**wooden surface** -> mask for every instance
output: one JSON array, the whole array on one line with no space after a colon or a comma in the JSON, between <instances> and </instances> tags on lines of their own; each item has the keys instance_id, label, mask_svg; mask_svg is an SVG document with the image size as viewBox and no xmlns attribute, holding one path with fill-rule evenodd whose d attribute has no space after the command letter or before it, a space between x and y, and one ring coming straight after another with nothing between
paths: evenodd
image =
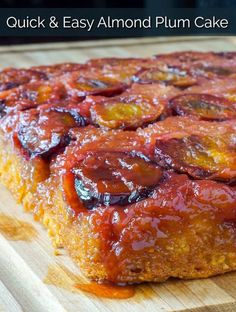
<instances>
[{"instance_id":1,"label":"wooden surface","mask_svg":"<svg viewBox=\"0 0 236 312\"><path fill-rule=\"evenodd\" d=\"M71 276L62 267L80 276L79 270L64 252L56 257L46 232L42 226L34 222L31 215L23 213L22 207L18 206L5 188L0 185L0 212L28 222L34 226L38 233L37 237L30 242L20 241L13 241L0 234L0 311L52 312L68 311L72 312L85 311L106 312L110 311L119 312L127 311L131 312L152 311L202 311L231 312L236 311L236 273L231 273L209 279L189 281L172 280L162 284L145 284L137 287L135 296L129 299L121 300L104 299L69 287ZM210 50L216 51L235 50L236 46L236 37L218 37L202 38L198 37L176 38L170 37L168 38L153 38L99 41L37 45L33 45L0 47L0 67L15 66L19 67L43 64L51 64L61 62L83 62L92 57L121 57L150 56L157 53L184 50L199 50L203 51ZM50 267L56 269L55 276L69 283L66 287L61 285L57 286L45 284L44 280Z\"/></svg>"}]
</instances>

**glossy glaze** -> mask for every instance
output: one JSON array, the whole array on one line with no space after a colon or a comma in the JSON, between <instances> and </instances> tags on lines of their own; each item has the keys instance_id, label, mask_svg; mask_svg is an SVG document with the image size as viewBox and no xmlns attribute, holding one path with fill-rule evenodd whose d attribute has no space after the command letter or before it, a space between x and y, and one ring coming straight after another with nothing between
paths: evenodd
<instances>
[{"instance_id":1,"label":"glossy glaze","mask_svg":"<svg viewBox=\"0 0 236 312\"><path fill-rule=\"evenodd\" d=\"M6 90L12 89L24 84L35 81L42 80L47 80L48 78L46 74L42 72L30 69L22 69L8 68L0 72L0 92Z\"/></svg>"},{"instance_id":2,"label":"glossy glaze","mask_svg":"<svg viewBox=\"0 0 236 312\"><path fill-rule=\"evenodd\" d=\"M135 129L141 126L144 126L151 122L155 121L167 110L167 99L179 93L176 88L170 86L166 86L162 84L153 84L145 85L133 84L131 88L127 90L119 96L108 99L101 99L97 101L95 100L93 105L91 107L91 115L92 121L102 127L114 129Z\"/></svg>"},{"instance_id":3,"label":"glossy glaze","mask_svg":"<svg viewBox=\"0 0 236 312\"><path fill-rule=\"evenodd\" d=\"M180 68L189 70L190 74L194 76L204 76L210 78L230 76L234 76L236 68L236 55L234 52L224 53L215 53L211 52L205 53L190 51L185 52L179 52L167 54L159 55L157 56L157 60L166 64L170 66L176 66Z\"/></svg>"},{"instance_id":4,"label":"glossy glaze","mask_svg":"<svg viewBox=\"0 0 236 312\"><path fill-rule=\"evenodd\" d=\"M17 131L15 138L17 139L22 147L30 157L40 156L45 157L50 157L52 154L57 153L64 149L70 143L70 137L68 133L71 128L86 126L86 119L81 116L77 110L73 109L69 110L61 108L49 107L41 107L38 109L33 109L20 113L18 123L16 127Z\"/></svg>"},{"instance_id":5,"label":"glossy glaze","mask_svg":"<svg viewBox=\"0 0 236 312\"><path fill-rule=\"evenodd\" d=\"M28 203L54 236L57 243L66 247L88 276L117 283L135 283L143 281L163 281L171 276L185 278L205 277L236 269L236 255L235 249L236 235L235 225L236 215L236 148L235 102L236 97L235 78L235 54L185 52L145 59L108 59L92 60L76 71L76 66L68 64L68 71L63 72L64 65L44 69L49 75L49 81L29 83L7 91L0 92L2 117L0 126L6 139L12 140L19 157L27 151L31 155L23 159L23 167L36 169L36 173L46 172L47 179L38 185L37 190L33 189L33 203ZM96 285L84 285L79 281L75 281L76 287L95 293L100 291ZM22 178L29 182L28 170L23 171ZM105 285L104 294L108 293Z\"/></svg>"},{"instance_id":6,"label":"glossy glaze","mask_svg":"<svg viewBox=\"0 0 236 312\"><path fill-rule=\"evenodd\" d=\"M217 120L222 121L220 120L236 119L236 109L229 100L222 97L218 97L213 95L207 94L183 94L171 99L169 104L174 114L182 116L187 115L191 115L196 116L204 120Z\"/></svg>"},{"instance_id":7,"label":"glossy glaze","mask_svg":"<svg viewBox=\"0 0 236 312\"><path fill-rule=\"evenodd\" d=\"M6 239L14 241L30 241L34 240L37 236L37 232L35 228L29 223L22 220L16 218L12 216L1 213L0 214L0 232Z\"/></svg>"},{"instance_id":8,"label":"glossy glaze","mask_svg":"<svg viewBox=\"0 0 236 312\"><path fill-rule=\"evenodd\" d=\"M188 87L197 83L197 79L194 77L190 75L184 70L179 69L176 67L161 66L158 68L144 70L139 73L133 78L135 82L142 83L149 83L162 82L175 86L175 87L184 88Z\"/></svg>"},{"instance_id":9,"label":"glossy glaze","mask_svg":"<svg viewBox=\"0 0 236 312\"><path fill-rule=\"evenodd\" d=\"M193 135L191 136L186 136L179 138L171 138L167 140L157 140L155 150L155 156L157 163L166 168L172 168L180 172L184 172L195 178L202 179L212 179L234 182L236 178L236 164L235 145L226 145L223 137L221 138L215 138L215 140L205 136L203 137Z\"/></svg>"},{"instance_id":10,"label":"glossy glaze","mask_svg":"<svg viewBox=\"0 0 236 312\"><path fill-rule=\"evenodd\" d=\"M75 178L74 186L78 195L86 207L90 209L94 208L99 204L108 206L113 205L117 205L124 206L141 200L145 198L151 193L154 188L160 181L162 177L162 169L142 155L129 154L116 152L106 152L100 153L88 153L78 166L73 168L73 171Z\"/></svg>"},{"instance_id":11,"label":"glossy glaze","mask_svg":"<svg viewBox=\"0 0 236 312\"><path fill-rule=\"evenodd\" d=\"M100 284L95 282L91 282L87 284L75 284L75 287L78 289L98 297L114 299L127 299L133 297L135 294L135 287L133 286L118 286L111 284L104 284L106 283Z\"/></svg>"},{"instance_id":12,"label":"glossy glaze","mask_svg":"<svg viewBox=\"0 0 236 312\"><path fill-rule=\"evenodd\" d=\"M86 281L78 275L74 273L64 266L54 264L56 265L50 265L46 276L44 279L44 283L58 287L64 289L73 293L85 292L97 297L101 298L120 299L125 299L133 297L135 294L135 286L118 286L111 283L99 283Z\"/></svg>"}]
</instances>

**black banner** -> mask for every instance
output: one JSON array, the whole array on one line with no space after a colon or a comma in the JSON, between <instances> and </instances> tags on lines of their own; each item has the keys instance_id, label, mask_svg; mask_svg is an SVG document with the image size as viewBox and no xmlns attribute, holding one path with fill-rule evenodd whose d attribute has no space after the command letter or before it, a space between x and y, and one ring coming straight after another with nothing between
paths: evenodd
<instances>
[{"instance_id":1,"label":"black banner","mask_svg":"<svg viewBox=\"0 0 236 312\"><path fill-rule=\"evenodd\" d=\"M3 8L0 11L0 36L32 36L52 36L95 37L138 37L149 36L167 36L190 35L236 35L236 11L229 9L216 8L212 9L174 8L166 8L161 10L137 9L132 8L128 9L103 9L99 8L89 9L72 8L74 9L58 8L45 9L20 8L11 9Z\"/></svg>"}]
</instances>

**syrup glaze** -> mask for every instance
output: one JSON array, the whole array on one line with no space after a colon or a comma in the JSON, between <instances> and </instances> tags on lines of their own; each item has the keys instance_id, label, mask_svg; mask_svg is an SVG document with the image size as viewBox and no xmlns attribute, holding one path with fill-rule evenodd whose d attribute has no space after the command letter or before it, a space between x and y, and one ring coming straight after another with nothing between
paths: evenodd
<instances>
[{"instance_id":1,"label":"syrup glaze","mask_svg":"<svg viewBox=\"0 0 236 312\"><path fill-rule=\"evenodd\" d=\"M35 238L37 237L37 232L35 228L29 223L11 216L1 213L0 214L0 232L6 239L16 241L31 241Z\"/></svg>"},{"instance_id":2,"label":"syrup glaze","mask_svg":"<svg viewBox=\"0 0 236 312\"><path fill-rule=\"evenodd\" d=\"M44 279L44 283L47 284L62 288L71 292L78 293L81 291L100 297L108 298L113 299L126 299L135 296L135 286L120 286L114 285L110 283L102 283L90 282L86 281L80 276L73 273L64 266L62 265L51 265L48 269L47 275Z\"/></svg>"}]
</instances>

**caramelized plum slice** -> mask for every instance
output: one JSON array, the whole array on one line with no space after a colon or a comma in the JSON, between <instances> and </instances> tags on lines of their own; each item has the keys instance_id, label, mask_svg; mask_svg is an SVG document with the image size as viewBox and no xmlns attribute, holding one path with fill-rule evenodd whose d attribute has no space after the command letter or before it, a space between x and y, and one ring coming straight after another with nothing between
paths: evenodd
<instances>
[{"instance_id":1,"label":"caramelized plum slice","mask_svg":"<svg viewBox=\"0 0 236 312\"><path fill-rule=\"evenodd\" d=\"M0 92L0 101L4 101L5 109L5 114L13 110L24 110L30 108L36 107L40 105L48 103L52 104L53 103L64 102L69 99L67 91L65 87L62 83L54 82L43 82L40 81L32 83L26 84L14 89Z\"/></svg>"},{"instance_id":2,"label":"caramelized plum slice","mask_svg":"<svg viewBox=\"0 0 236 312\"><path fill-rule=\"evenodd\" d=\"M20 69L12 68L8 68L0 72L0 91L2 91L14 88L27 83L40 80L47 80L47 76L43 73L38 71L32 70Z\"/></svg>"},{"instance_id":3,"label":"caramelized plum slice","mask_svg":"<svg viewBox=\"0 0 236 312\"><path fill-rule=\"evenodd\" d=\"M120 87L120 84L117 85L117 81L115 81L105 78L95 79L91 79L84 77L80 77L77 82L76 88L82 92L84 92L87 94L105 94L112 93L116 90L117 86L119 90Z\"/></svg>"},{"instance_id":4,"label":"caramelized plum slice","mask_svg":"<svg viewBox=\"0 0 236 312\"><path fill-rule=\"evenodd\" d=\"M74 63L58 63L60 64L51 65L47 65L37 66L31 67L32 70L42 72L48 76L49 78L71 72L75 71L82 70L86 67L84 64Z\"/></svg>"},{"instance_id":5,"label":"caramelized plum slice","mask_svg":"<svg viewBox=\"0 0 236 312\"><path fill-rule=\"evenodd\" d=\"M192 115L197 116L205 120L226 120L236 118L236 112L234 107L233 107L231 102L224 98L223 98L208 94L184 94L178 96L174 98L170 101L170 106L174 113L181 116L186 115Z\"/></svg>"},{"instance_id":6,"label":"caramelized plum slice","mask_svg":"<svg viewBox=\"0 0 236 312\"><path fill-rule=\"evenodd\" d=\"M236 52L230 51L231 52L225 51L227 52L223 51L225 52L214 52L213 51L214 55L221 57L225 59L232 60L236 61Z\"/></svg>"},{"instance_id":7,"label":"caramelized plum slice","mask_svg":"<svg viewBox=\"0 0 236 312\"><path fill-rule=\"evenodd\" d=\"M168 84L174 85L174 86L183 88L186 87L193 85L196 83L196 79L187 74L187 72L183 70L181 70L177 68L172 67L172 68L161 69L157 68L146 70L142 72L138 75L134 77L134 81L141 83L149 83L158 82L162 81Z\"/></svg>"},{"instance_id":8,"label":"caramelized plum slice","mask_svg":"<svg viewBox=\"0 0 236 312\"><path fill-rule=\"evenodd\" d=\"M21 113L19 122L18 133L18 139L21 145L25 150L31 157L37 156L39 155L43 157L49 157L55 152L59 151L69 144L70 139L68 132L71 128L80 126L84 126L86 123L83 117L80 116L79 113L74 110L68 111L64 109L55 109L51 108L46 110L38 109L34 109L26 111Z\"/></svg>"},{"instance_id":9,"label":"caramelized plum slice","mask_svg":"<svg viewBox=\"0 0 236 312\"><path fill-rule=\"evenodd\" d=\"M93 59L88 62L88 65L93 68L97 68L104 76L119 80L126 83L130 83L132 79L133 74L134 75L143 68L149 68L153 62L149 59L133 58L102 58L100 59Z\"/></svg>"},{"instance_id":10,"label":"caramelized plum slice","mask_svg":"<svg viewBox=\"0 0 236 312\"><path fill-rule=\"evenodd\" d=\"M102 101L97 103L91 107L91 113L92 121L100 126L115 129L121 128L124 129L134 129L156 120L160 116L164 109L164 105L162 103L154 104L152 99L145 97L140 97L131 95L133 96L122 97L118 97L114 99L110 99Z\"/></svg>"},{"instance_id":11,"label":"caramelized plum slice","mask_svg":"<svg viewBox=\"0 0 236 312\"><path fill-rule=\"evenodd\" d=\"M105 152L101 153L95 152L89 152L77 168L73 168L73 172L75 177L75 188L78 195L88 209L91 209L97 205L100 204L108 206L111 205L118 205L123 206L140 200L147 197L156 185L159 183L162 176L162 169L145 157L118 152Z\"/></svg>"},{"instance_id":12,"label":"caramelized plum slice","mask_svg":"<svg viewBox=\"0 0 236 312\"><path fill-rule=\"evenodd\" d=\"M88 95L99 95L110 96L115 95L122 92L125 88L124 84L114 79L112 79L108 77L104 77L103 75L95 73L91 76L90 77L91 73L86 73L82 75L78 75L78 73L73 73L67 78L67 82L66 82L73 95L80 97L84 97Z\"/></svg>"},{"instance_id":13,"label":"caramelized plum slice","mask_svg":"<svg viewBox=\"0 0 236 312\"><path fill-rule=\"evenodd\" d=\"M202 68L216 73L217 74L228 74L228 68L231 72L231 68L235 68L235 54L229 53L222 53L204 52L200 52L186 51L184 52L178 52L166 54L158 55L156 56L156 60L160 62L164 62L170 66L175 66L183 68L189 68L190 70L193 68L197 68L201 69ZM226 68L226 71L222 70L222 68Z\"/></svg>"},{"instance_id":14,"label":"caramelized plum slice","mask_svg":"<svg viewBox=\"0 0 236 312\"><path fill-rule=\"evenodd\" d=\"M96 58L94 59L90 59L87 63L88 65L92 67L96 67L102 69L113 69L118 67L120 70L129 68L133 68L136 70L140 68L141 66L145 66L148 62L148 59L136 58Z\"/></svg>"},{"instance_id":15,"label":"caramelized plum slice","mask_svg":"<svg viewBox=\"0 0 236 312\"><path fill-rule=\"evenodd\" d=\"M218 66L215 64L204 66L206 65L199 64L197 64L190 69L190 70L193 75L200 75L208 77L221 76L229 76L235 73L235 66L232 68L224 66Z\"/></svg>"},{"instance_id":16,"label":"caramelized plum slice","mask_svg":"<svg viewBox=\"0 0 236 312\"><path fill-rule=\"evenodd\" d=\"M91 107L91 117L93 122L103 127L111 128L115 129L119 128L126 129L134 129L138 127L147 125L148 123L156 121L161 115L164 116L167 107L168 99L179 94L179 90L172 86L167 86L163 83L143 84L139 84L135 83L121 95L109 99L105 98L95 99L93 104Z\"/></svg>"},{"instance_id":17,"label":"caramelized plum slice","mask_svg":"<svg viewBox=\"0 0 236 312\"><path fill-rule=\"evenodd\" d=\"M39 105L41 104L55 102L57 101L66 99L67 95L67 92L65 88L62 84L58 83L52 83L44 84L39 83L35 84L31 84L27 85L25 90L19 94L19 99L22 100L28 100L33 102Z\"/></svg>"},{"instance_id":18,"label":"caramelized plum slice","mask_svg":"<svg viewBox=\"0 0 236 312\"><path fill-rule=\"evenodd\" d=\"M202 137L195 135L191 135L183 138L172 138L165 140L160 139L156 141L155 153L155 157L158 164L166 168L172 168L180 172L188 173L191 176L198 179L212 179L230 182L234 181L236 177L236 145L228 146L221 137L215 139L208 137Z\"/></svg>"}]
</instances>

